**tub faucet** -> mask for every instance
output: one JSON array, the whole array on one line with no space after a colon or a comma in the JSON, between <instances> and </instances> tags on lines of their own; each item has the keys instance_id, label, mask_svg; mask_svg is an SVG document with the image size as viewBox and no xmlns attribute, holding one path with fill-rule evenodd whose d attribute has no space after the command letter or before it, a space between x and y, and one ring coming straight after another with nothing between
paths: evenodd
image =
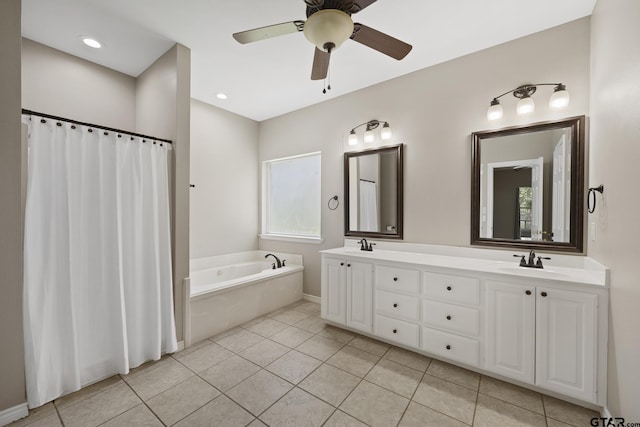
<instances>
[{"instance_id":1,"label":"tub faucet","mask_svg":"<svg viewBox=\"0 0 640 427\"><path fill-rule=\"evenodd\" d=\"M267 258L270 256L274 257L274 258L276 262L276 266L278 266L273 268L281 268L283 265L280 259L275 255L271 253L270 253L266 255L265 254L265 258Z\"/></svg>"}]
</instances>

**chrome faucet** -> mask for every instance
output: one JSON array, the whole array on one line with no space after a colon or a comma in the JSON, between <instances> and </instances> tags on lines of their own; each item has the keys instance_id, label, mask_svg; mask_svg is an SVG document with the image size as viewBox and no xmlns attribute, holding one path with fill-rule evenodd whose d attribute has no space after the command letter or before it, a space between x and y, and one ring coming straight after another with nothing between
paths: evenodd
<instances>
[{"instance_id":1,"label":"chrome faucet","mask_svg":"<svg viewBox=\"0 0 640 427\"><path fill-rule=\"evenodd\" d=\"M276 263L273 267L274 269L283 267L284 264L283 263L277 256L271 253L268 254L264 257L267 258L270 256L274 257Z\"/></svg>"},{"instance_id":2,"label":"chrome faucet","mask_svg":"<svg viewBox=\"0 0 640 427\"><path fill-rule=\"evenodd\" d=\"M361 240L356 243L362 244L360 249L363 251L373 251L373 247L372 246L376 244L374 243L368 243L366 239L364 238L361 239Z\"/></svg>"},{"instance_id":3,"label":"chrome faucet","mask_svg":"<svg viewBox=\"0 0 640 427\"><path fill-rule=\"evenodd\" d=\"M520 267L537 268L541 269L544 268L543 265L542 260L549 260L552 258L548 257L537 256L537 262L536 259L536 255L534 249L531 249L529 253L528 262L525 259L525 255L514 254L513 256L521 258L519 265Z\"/></svg>"}]
</instances>

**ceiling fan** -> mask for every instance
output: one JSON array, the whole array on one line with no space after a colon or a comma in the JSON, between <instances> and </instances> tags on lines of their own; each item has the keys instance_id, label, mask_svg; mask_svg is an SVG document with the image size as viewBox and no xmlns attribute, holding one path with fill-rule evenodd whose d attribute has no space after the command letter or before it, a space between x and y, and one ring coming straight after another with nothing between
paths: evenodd
<instances>
[{"instance_id":1,"label":"ceiling fan","mask_svg":"<svg viewBox=\"0 0 640 427\"><path fill-rule=\"evenodd\" d=\"M398 60L402 59L411 51L412 46L393 37L359 23L353 23L351 15L359 12L377 1L375 0L305 0L307 21L297 20L258 28L233 34L233 38L243 44L254 42L296 32L304 32L305 37L316 46L311 75L311 80L320 80L327 77L331 53L349 38L371 48Z\"/></svg>"}]
</instances>

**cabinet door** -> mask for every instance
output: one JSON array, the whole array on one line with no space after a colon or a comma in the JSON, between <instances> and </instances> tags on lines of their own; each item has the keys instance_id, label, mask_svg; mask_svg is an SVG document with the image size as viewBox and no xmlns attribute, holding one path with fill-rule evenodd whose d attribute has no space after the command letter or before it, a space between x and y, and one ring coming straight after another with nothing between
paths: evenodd
<instances>
[{"instance_id":1,"label":"cabinet door","mask_svg":"<svg viewBox=\"0 0 640 427\"><path fill-rule=\"evenodd\" d=\"M535 304L535 287L487 281L486 286L486 302L487 306L486 315L486 369L505 376L534 384Z\"/></svg>"},{"instance_id":2,"label":"cabinet door","mask_svg":"<svg viewBox=\"0 0 640 427\"><path fill-rule=\"evenodd\" d=\"M346 292L347 272L346 262L343 260L328 258L323 259L321 286L321 312L322 318L346 325L347 290Z\"/></svg>"},{"instance_id":3,"label":"cabinet door","mask_svg":"<svg viewBox=\"0 0 640 427\"><path fill-rule=\"evenodd\" d=\"M597 313L597 295L585 293L543 288L538 287L536 297L536 324L537 332L536 355L536 385L589 401L595 400Z\"/></svg>"},{"instance_id":4,"label":"cabinet door","mask_svg":"<svg viewBox=\"0 0 640 427\"><path fill-rule=\"evenodd\" d=\"M373 265L365 263L347 261L347 326L370 333L372 330L373 296Z\"/></svg>"}]
</instances>

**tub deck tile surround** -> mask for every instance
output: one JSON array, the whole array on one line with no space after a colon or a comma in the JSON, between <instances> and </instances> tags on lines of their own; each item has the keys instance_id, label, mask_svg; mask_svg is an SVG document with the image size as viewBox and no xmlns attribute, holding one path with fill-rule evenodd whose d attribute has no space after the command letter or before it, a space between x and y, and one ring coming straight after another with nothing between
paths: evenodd
<instances>
[{"instance_id":1,"label":"tub deck tile surround","mask_svg":"<svg viewBox=\"0 0 640 427\"><path fill-rule=\"evenodd\" d=\"M13 427L30 426L164 426L229 426L298 425L321 426L451 426L565 426L582 427L588 425L591 418L600 416L596 412L506 383L333 327L322 327L317 304L301 301L264 317L270 319L289 311L297 311L308 316L295 323L309 319L305 324L316 332L289 326L268 338L240 327L203 341L183 351L146 364L127 375L115 376L31 411L29 416L12 424ZM283 354L263 367L242 356L259 354L250 350L274 349ZM259 323L243 325L248 328Z\"/></svg>"}]
</instances>

